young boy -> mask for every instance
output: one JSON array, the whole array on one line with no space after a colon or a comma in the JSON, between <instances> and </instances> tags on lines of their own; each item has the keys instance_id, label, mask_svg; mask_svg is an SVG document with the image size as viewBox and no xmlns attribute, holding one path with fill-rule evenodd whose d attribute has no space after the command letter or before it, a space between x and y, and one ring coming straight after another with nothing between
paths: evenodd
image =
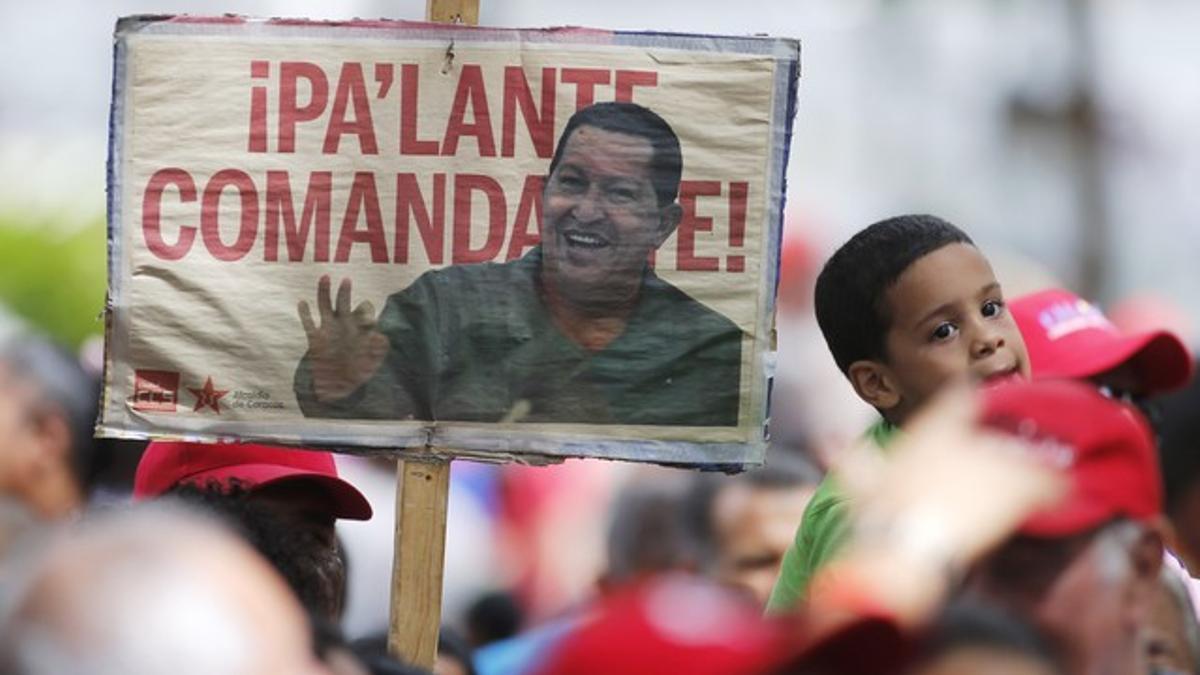
<instances>
[{"instance_id":1,"label":"young boy","mask_svg":"<svg viewBox=\"0 0 1200 675\"><path fill-rule=\"evenodd\" d=\"M942 219L927 215L905 215L877 222L852 237L827 261L815 284L815 307L818 323L836 363L849 380L857 395L880 412L883 418L866 433L881 448L906 419L948 382L962 380L975 383L1030 375L1023 337L1007 310L1001 289L988 262L965 233ZM767 607L771 612L786 611L804 597L811 575L840 549L847 536L846 502L834 480L826 477L807 508L792 547L788 551Z\"/></svg>"}]
</instances>

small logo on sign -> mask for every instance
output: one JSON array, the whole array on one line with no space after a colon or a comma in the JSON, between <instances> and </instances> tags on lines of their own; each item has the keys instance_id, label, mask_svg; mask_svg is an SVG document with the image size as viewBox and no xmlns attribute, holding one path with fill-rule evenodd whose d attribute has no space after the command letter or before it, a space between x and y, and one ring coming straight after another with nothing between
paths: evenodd
<instances>
[{"instance_id":1,"label":"small logo on sign","mask_svg":"<svg viewBox=\"0 0 1200 675\"><path fill-rule=\"evenodd\" d=\"M137 369L135 373L133 408L140 411L175 412L178 399L178 393L180 374L174 371L148 370Z\"/></svg>"},{"instance_id":2,"label":"small logo on sign","mask_svg":"<svg viewBox=\"0 0 1200 675\"><path fill-rule=\"evenodd\" d=\"M194 388L188 387L188 389L196 398L196 402L193 411L197 412L204 408L208 407L218 414L220 414L221 410L219 402L221 398L227 394L229 390L219 390L214 387L213 381L210 375L206 380L203 388Z\"/></svg>"}]
</instances>

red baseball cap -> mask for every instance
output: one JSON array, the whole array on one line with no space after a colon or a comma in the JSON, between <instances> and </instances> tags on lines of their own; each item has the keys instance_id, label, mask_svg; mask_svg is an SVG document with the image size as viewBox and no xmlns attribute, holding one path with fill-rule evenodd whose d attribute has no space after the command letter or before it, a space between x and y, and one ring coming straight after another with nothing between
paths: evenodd
<instances>
[{"instance_id":1,"label":"red baseball cap","mask_svg":"<svg viewBox=\"0 0 1200 675\"><path fill-rule=\"evenodd\" d=\"M1146 394L1168 391L1184 385L1191 378L1193 361L1188 349L1176 335L1166 330L1124 334L1094 305L1065 290L1049 289L1016 298L1009 302L1009 308L1024 338L1033 376L1037 378L1085 378L1097 375L1126 363L1132 364Z\"/></svg>"},{"instance_id":2,"label":"red baseball cap","mask_svg":"<svg viewBox=\"0 0 1200 675\"><path fill-rule=\"evenodd\" d=\"M817 638L805 631L804 625L791 618L764 619L759 608L712 582L679 573L650 579L610 596L552 649L538 675L653 675L676 672L698 675L743 675L776 672L785 668L819 668L850 675L865 675L895 670L908 655L908 642L894 622L882 616L865 615Z\"/></svg>"},{"instance_id":3,"label":"red baseball cap","mask_svg":"<svg viewBox=\"0 0 1200 675\"><path fill-rule=\"evenodd\" d=\"M135 500L147 499L163 494L176 485L214 481L226 488L234 479L251 490L285 482L302 481L320 488L331 498L335 517L356 520L368 520L373 514L367 499L353 485L339 478L332 454L328 452L245 443L208 444L189 442L154 441L149 443L137 467L133 495Z\"/></svg>"},{"instance_id":4,"label":"red baseball cap","mask_svg":"<svg viewBox=\"0 0 1200 675\"><path fill-rule=\"evenodd\" d=\"M1005 382L983 391L982 425L1019 436L1038 459L1068 475L1070 487L1056 505L1033 514L1020 528L1023 534L1040 537L1059 537L1085 532L1119 516L1144 521L1160 514L1162 501L1161 477L1152 432L1146 420L1131 406L1106 398L1093 386L1070 380L1029 382Z\"/></svg>"}]
</instances>

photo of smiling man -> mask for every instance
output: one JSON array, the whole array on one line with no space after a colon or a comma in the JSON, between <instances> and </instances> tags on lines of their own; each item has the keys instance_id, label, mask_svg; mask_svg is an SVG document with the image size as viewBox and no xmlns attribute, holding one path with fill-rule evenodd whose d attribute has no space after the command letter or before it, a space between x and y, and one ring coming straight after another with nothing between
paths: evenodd
<instances>
[{"instance_id":1,"label":"photo of smiling man","mask_svg":"<svg viewBox=\"0 0 1200 675\"><path fill-rule=\"evenodd\" d=\"M542 194L542 243L523 257L509 262L455 265L422 274L409 287L390 296L377 320L369 301L352 307L350 279L342 280L334 295L328 275L318 281L316 317L305 300L297 307L309 346L297 368L293 387L306 417L691 426L737 426L743 332L729 320L656 275L647 261L673 232L683 214L677 201L682 171L682 154L676 134L659 115L634 103L599 103L579 110L570 118L556 146Z\"/></svg>"}]
</instances>

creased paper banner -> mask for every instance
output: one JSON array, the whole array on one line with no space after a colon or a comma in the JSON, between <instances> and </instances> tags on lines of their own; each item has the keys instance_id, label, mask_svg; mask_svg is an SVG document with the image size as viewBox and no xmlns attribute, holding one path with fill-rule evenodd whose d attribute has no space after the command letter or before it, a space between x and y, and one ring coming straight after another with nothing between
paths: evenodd
<instances>
[{"instance_id":1,"label":"creased paper banner","mask_svg":"<svg viewBox=\"0 0 1200 675\"><path fill-rule=\"evenodd\" d=\"M793 40L584 30L497 30L389 21L336 23L238 18L134 17L117 23L109 175L110 273L105 390L99 434L128 437L241 438L357 450L414 448L460 455L533 461L572 455L687 464L749 465L762 462L785 164L795 106L799 45Z\"/></svg>"}]
</instances>

